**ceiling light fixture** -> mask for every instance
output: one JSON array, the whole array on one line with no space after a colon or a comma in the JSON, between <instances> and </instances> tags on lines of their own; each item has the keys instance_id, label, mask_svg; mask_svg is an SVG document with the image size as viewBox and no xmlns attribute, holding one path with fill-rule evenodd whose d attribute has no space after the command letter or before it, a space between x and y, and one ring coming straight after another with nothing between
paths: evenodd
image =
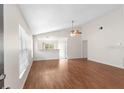
<instances>
[{"instance_id":1,"label":"ceiling light fixture","mask_svg":"<svg viewBox=\"0 0 124 93\"><path fill-rule=\"evenodd\" d=\"M70 34L71 37L78 37L83 33L78 30L79 29L74 29L74 21L72 19L72 30Z\"/></svg>"}]
</instances>

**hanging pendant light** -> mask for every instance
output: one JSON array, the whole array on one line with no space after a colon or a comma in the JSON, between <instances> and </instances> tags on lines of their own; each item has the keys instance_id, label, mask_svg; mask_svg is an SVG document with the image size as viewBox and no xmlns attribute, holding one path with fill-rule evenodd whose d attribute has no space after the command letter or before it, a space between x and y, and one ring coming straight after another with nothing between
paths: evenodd
<instances>
[{"instance_id":1,"label":"hanging pendant light","mask_svg":"<svg viewBox=\"0 0 124 93\"><path fill-rule=\"evenodd\" d=\"M78 37L82 34L78 29L74 29L73 25L74 23L73 19L72 22L72 30L70 34L71 37Z\"/></svg>"}]
</instances>

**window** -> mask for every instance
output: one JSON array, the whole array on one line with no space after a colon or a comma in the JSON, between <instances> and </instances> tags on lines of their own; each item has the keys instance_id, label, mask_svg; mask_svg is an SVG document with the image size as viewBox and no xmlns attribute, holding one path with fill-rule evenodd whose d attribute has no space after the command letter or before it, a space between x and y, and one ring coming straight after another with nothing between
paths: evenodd
<instances>
[{"instance_id":1,"label":"window","mask_svg":"<svg viewBox=\"0 0 124 93\"><path fill-rule=\"evenodd\" d=\"M19 78L21 78L26 70L27 67L29 63L28 56L29 56L28 51L28 39L29 39L27 34L25 30L20 26L22 25L19 25L19 41L20 39L19 47L20 51L19 58Z\"/></svg>"},{"instance_id":2,"label":"window","mask_svg":"<svg viewBox=\"0 0 124 93\"><path fill-rule=\"evenodd\" d=\"M43 51L48 51L57 50L58 48L58 41L54 40L46 41L48 40L39 40L38 43L38 50Z\"/></svg>"}]
</instances>

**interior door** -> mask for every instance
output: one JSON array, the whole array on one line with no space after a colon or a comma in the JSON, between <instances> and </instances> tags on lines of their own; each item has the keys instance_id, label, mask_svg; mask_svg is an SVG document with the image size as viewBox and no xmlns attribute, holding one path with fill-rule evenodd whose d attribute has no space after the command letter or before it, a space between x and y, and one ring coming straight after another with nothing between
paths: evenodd
<instances>
[{"instance_id":1,"label":"interior door","mask_svg":"<svg viewBox=\"0 0 124 93\"><path fill-rule=\"evenodd\" d=\"M87 40L83 40L83 44L82 42L83 48L83 58L87 58L87 51L88 53L87 49L88 45L87 44L88 41Z\"/></svg>"},{"instance_id":2,"label":"interior door","mask_svg":"<svg viewBox=\"0 0 124 93\"><path fill-rule=\"evenodd\" d=\"M3 6L4 5L0 4L0 88L3 88L4 86L4 77L5 79L4 74L4 54L3 41Z\"/></svg>"}]
</instances>

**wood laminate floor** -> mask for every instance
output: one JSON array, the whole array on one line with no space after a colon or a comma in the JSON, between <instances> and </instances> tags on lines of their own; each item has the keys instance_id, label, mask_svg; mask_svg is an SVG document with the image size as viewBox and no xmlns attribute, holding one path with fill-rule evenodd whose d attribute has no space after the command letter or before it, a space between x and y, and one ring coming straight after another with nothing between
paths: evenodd
<instances>
[{"instance_id":1,"label":"wood laminate floor","mask_svg":"<svg viewBox=\"0 0 124 93\"><path fill-rule=\"evenodd\" d=\"M32 66L29 74L24 87L26 89L52 89L62 89L66 88L67 89L74 88L78 89L90 88L124 88L124 69L122 69L106 65L90 61L79 59L74 59L72 60L64 60L56 61L58 60L44 61L39 61L33 62L33 64Z\"/></svg>"}]
</instances>

